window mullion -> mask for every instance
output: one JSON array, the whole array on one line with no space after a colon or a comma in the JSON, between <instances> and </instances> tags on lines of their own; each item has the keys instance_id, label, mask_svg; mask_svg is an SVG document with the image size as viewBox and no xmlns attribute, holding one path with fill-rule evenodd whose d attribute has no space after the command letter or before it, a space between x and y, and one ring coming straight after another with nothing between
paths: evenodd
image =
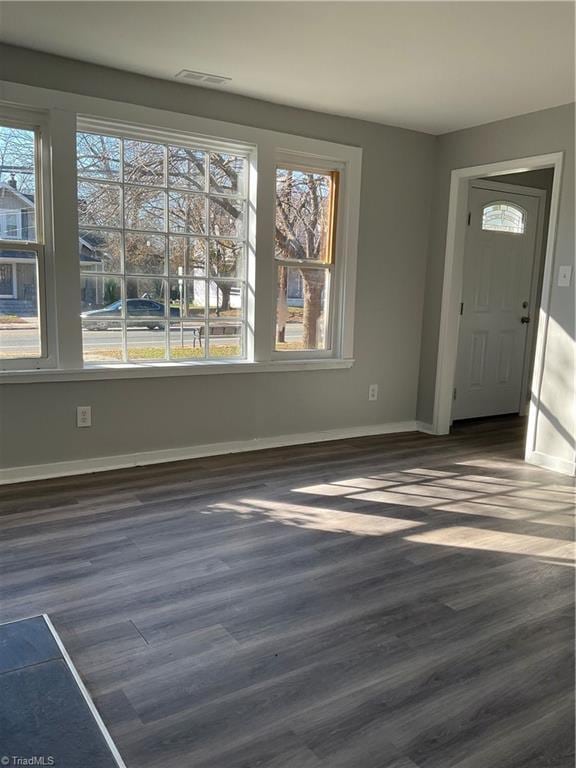
<instances>
[{"instance_id":1,"label":"window mullion","mask_svg":"<svg viewBox=\"0 0 576 768\"><path fill-rule=\"evenodd\" d=\"M210 283L209 271L207 269L207 276L204 282L204 354L203 356L206 361L208 356L210 328L209 321Z\"/></svg>"},{"instance_id":2,"label":"window mullion","mask_svg":"<svg viewBox=\"0 0 576 768\"><path fill-rule=\"evenodd\" d=\"M121 139L119 143L120 162L121 208L122 248L122 268L123 274L120 285L122 308L121 335L122 345L122 358L124 362L128 361L127 309L127 292L126 269L126 240L125 217L125 195L124 172L124 139Z\"/></svg>"},{"instance_id":3,"label":"window mullion","mask_svg":"<svg viewBox=\"0 0 576 768\"><path fill-rule=\"evenodd\" d=\"M53 271L54 281L54 291L48 294L48 309L49 321L53 316L58 332L48 339L49 347L55 335L59 368L74 369L82 367L82 339L80 315L80 265L78 245L76 159L76 114L53 108L50 113L50 134L51 152L43 152L44 170L49 169L52 185L52 221L44 220L47 239L47 249L51 241L53 247L52 258L46 259Z\"/></svg>"},{"instance_id":4,"label":"window mullion","mask_svg":"<svg viewBox=\"0 0 576 768\"><path fill-rule=\"evenodd\" d=\"M210 332L210 322L209 318L210 312L210 288L212 276L210 270L210 251L209 242L207 239L207 245L206 278L204 283L204 361L209 357ZM211 170L210 166L211 160L209 151L205 156L205 190L204 197L205 201L204 228L207 238L210 232L210 174Z\"/></svg>"},{"instance_id":5,"label":"window mullion","mask_svg":"<svg viewBox=\"0 0 576 768\"><path fill-rule=\"evenodd\" d=\"M275 233L275 157L273 147L268 144L262 144L258 150L257 169L254 163L251 169L249 180L250 187L248 199L254 201L257 193L258 208L257 213L254 205L249 205L248 209L247 278L248 285L247 324L254 331L247 338L247 348L249 359L251 351L256 362L267 362L272 358L276 300L275 290L276 282L274 261L270 256L270 244L274 245Z\"/></svg>"},{"instance_id":6,"label":"window mullion","mask_svg":"<svg viewBox=\"0 0 576 768\"><path fill-rule=\"evenodd\" d=\"M164 354L166 360L171 360L171 354L170 336L171 332L171 290L169 260L169 170L169 153L167 145L163 145L164 177L164 267L163 283L164 287L164 312L165 316L164 335ZM182 312L180 318L180 323L183 323Z\"/></svg>"},{"instance_id":7,"label":"window mullion","mask_svg":"<svg viewBox=\"0 0 576 768\"><path fill-rule=\"evenodd\" d=\"M47 315L47 302L48 290L47 279L46 250L44 246L40 245L36 251L37 257L37 269L38 289L37 293L38 299L38 312L40 331L40 342L43 356L48 357L50 347L49 345Z\"/></svg>"}]
</instances>

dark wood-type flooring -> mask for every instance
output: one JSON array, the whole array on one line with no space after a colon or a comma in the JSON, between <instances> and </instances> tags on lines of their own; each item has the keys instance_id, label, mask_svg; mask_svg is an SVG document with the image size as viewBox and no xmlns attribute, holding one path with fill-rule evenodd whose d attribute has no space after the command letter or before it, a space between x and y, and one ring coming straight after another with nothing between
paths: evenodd
<instances>
[{"instance_id":1,"label":"dark wood-type flooring","mask_svg":"<svg viewBox=\"0 0 576 768\"><path fill-rule=\"evenodd\" d=\"M523 421L498 419L457 426L450 437L435 437L416 433L374 437L220 457L0 488L0 622L45 612L50 615L129 768L572 768L574 764L573 703L574 579L574 489L570 479L522 463Z\"/></svg>"}]
</instances>

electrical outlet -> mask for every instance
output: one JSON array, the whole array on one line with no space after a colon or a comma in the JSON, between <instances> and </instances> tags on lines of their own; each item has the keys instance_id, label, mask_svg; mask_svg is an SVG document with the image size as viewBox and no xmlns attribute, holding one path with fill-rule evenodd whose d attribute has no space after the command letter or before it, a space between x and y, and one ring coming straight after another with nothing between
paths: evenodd
<instances>
[{"instance_id":1,"label":"electrical outlet","mask_svg":"<svg viewBox=\"0 0 576 768\"><path fill-rule=\"evenodd\" d=\"M77 406L77 427L81 428L92 427L91 406Z\"/></svg>"},{"instance_id":2,"label":"electrical outlet","mask_svg":"<svg viewBox=\"0 0 576 768\"><path fill-rule=\"evenodd\" d=\"M368 399L370 401L376 401L378 398L378 384L372 384L369 386Z\"/></svg>"},{"instance_id":3,"label":"electrical outlet","mask_svg":"<svg viewBox=\"0 0 576 768\"><path fill-rule=\"evenodd\" d=\"M564 266L560 266L558 270L558 283L557 283L559 287L569 287L571 282L572 272L572 268L569 264Z\"/></svg>"}]
</instances>

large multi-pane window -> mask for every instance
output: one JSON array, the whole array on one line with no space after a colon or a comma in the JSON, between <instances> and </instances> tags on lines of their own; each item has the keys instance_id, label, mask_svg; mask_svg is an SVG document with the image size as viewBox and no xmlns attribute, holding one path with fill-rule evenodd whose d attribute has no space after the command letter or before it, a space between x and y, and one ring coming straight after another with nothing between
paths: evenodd
<instances>
[{"instance_id":1,"label":"large multi-pane window","mask_svg":"<svg viewBox=\"0 0 576 768\"><path fill-rule=\"evenodd\" d=\"M277 167L276 174L275 257L277 291L275 349L280 352L328 351L332 345L330 311L331 289L335 259L335 218L338 188L338 171L318 171L304 167Z\"/></svg>"},{"instance_id":2,"label":"large multi-pane window","mask_svg":"<svg viewBox=\"0 0 576 768\"><path fill-rule=\"evenodd\" d=\"M83 131L77 134L79 252L81 279L81 310L84 362L187 360L242 358L246 353L246 266L248 158L234 151L216 151L182 143L162 143L136 138Z\"/></svg>"},{"instance_id":3,"label":"large multi-pane window","mask_svg":"<svg viewBox=\"0 0 576 768\"><path fill-rule=\"evenodd\" d=\"M21 107L0 103L0 370L14 372L53 369L76 375L81 368L92 368L87 377L156 376L231 370L225 365L203 367L195 363L252 362L253 366L238 365L236 370L279 369L292 366L308 368L321 358L326 367L346 367L352 358L355 265L361 150L353 148L239 126L217 124L191 115L171 115L109 103L106 116L99 115L99 101L81 112L55 94L53 107L26 102Z\"/></svg>"},{"instance_id":4,"label":"large multi-pane window","mask_svg":"<svg viewBox=\"0 0 576 768\"><path fill-rule=\"evenodd\" d=\"M44 245L40 217L41 210L39 160L39 132L36 127L1 121L0 126L0 358L4 361L18 361L18 365L38 365L38 359L46 355L42 290L44 261Z\"/></svg>"}]
</instances>

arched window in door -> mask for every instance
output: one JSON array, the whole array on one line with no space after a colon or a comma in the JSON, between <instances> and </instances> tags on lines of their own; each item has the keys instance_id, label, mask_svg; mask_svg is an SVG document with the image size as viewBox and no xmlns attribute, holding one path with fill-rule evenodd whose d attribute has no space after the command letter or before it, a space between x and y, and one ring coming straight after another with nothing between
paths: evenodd
<instances>
[{"instance_id":1,"label":"arched window in door","mask_svg":"<svg viewBox=\"0 0 576 768\"><path fill-rule=\"evenodd\" d=\"M519 207L510 203L501 201L485 204L482 214L482 230L507 232L512 233L523 234L525 230L526 218L526 211Z\"/></svg>"}]
</instances>

